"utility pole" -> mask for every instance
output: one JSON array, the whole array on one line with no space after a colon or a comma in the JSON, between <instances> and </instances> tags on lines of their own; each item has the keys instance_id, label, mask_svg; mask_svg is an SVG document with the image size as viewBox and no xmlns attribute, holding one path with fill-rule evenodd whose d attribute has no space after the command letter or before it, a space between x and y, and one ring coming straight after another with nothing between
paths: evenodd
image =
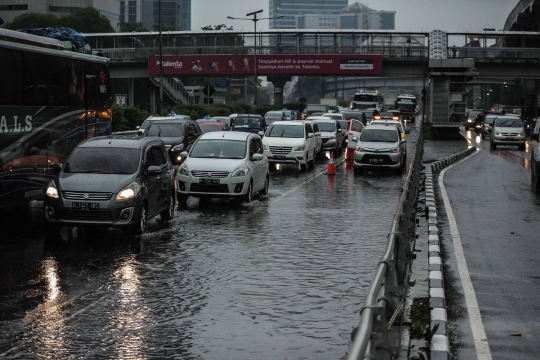
<instances>
[{"instance_id":1,"label":"utility pole","mask_svg":"<svg viewBox=\"0 0 540 360\"><path fill-rule=\"evenodd\" d=\"M160 96L159 104L159 108L158 115L162 115L163 107L163 71L162 50L162 34L161 13L161 0L159 0L158 5L158 10L159 14L158 15L159 37L159 59L160 67L159 65L160 71L160 91L159 98Z\"/></svg>"}]
</instances>

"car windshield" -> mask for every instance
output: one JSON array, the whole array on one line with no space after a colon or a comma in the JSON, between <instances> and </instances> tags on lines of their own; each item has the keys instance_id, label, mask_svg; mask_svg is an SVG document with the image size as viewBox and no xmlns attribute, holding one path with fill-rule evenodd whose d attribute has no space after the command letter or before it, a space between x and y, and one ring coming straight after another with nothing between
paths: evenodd
<instances>
[{"instance_id":1,"label":"car windshield","mask_svg":"<svg viewBox=\"0 0 540 360\"><path fill-rule=\"evenodd\" d=\"M174 124L170 123L162 124L155 122L149 128L146 136L163 137L184 137L184 123Z\"/></svg>"},{"instance_id":2,"label":"car windshield","mask_svg":"<svg viewBox=\"0 0 540 360\"><path fill-rule=\"evenodd\" d=\"M327 122L316 122L316 123L318 126L320 131L325 132L335 132L336 130L336 125L335 123Z\"/></svg>"},{"instance_id":3,"label":"car windshield","mask_svg":"<svg viewBox=\"0 0 540 360\"><path fill-rule=\"evenodd\" d=\"M341 120L337 121L339 122L341 128L344 129L348 129L349 125L348 121L346 120Z\"/></svg>"},{"instance_id":4,"label":"car windshield","mask_svg":"<svg viewBox=\"0 0 540 360\"><path fill-rule=\"evenodd\" d=\"M498 118L495 124L496 127L507 127L511 128L511 127L515 128L519 128L523 127L523 125L522 121L518 118Z\"/></svg>"},{"instance_id":5,"label":"car windshield","mask_svg":"<svg viewBox=\"0 0 540 360\"><path fill-rule=\"evenodd\" d=\"M246 142L244 141L220 139L204 140L198 140L192 149L189 155L192 158L210 158L233 159L243 159L246 155Z\"/></svg>"},{"instance_id":6,"label":"car windshield","mask_svg":"<svg viewBox=\"0 0 540 360\"><path fill-rule=\"evenodd\" d=\"M365 128L362 132L360 137L360 141L365 142L398 142L398 135L395 130L391 130L373 129Z\"/></svg>"},{"instance_id":7,"label":"car windshield","mask_svg":"<svg viewBox=\"0 0 540 360\"><path fill-rule=\"evenodd\" d=\"M328 117L333 119L335 120L339 120L343 119L342 115L336 115L330 114L326 113L328 114L323 114L324 117Z\"/></svg>"},{"instance_id":8,"label":"car windshield","mask_svg":"<svg viewBox=\"0 0 540 360\"><path fill-rule=\"evenodd\" d=\"M255 117L237 117L234 123L234 127L238 129L240 128L245 129L260 129L261 127L261 118Z\"/></svg>"},{"instance_id":9,"label":"car windshield","mask_svg":"<svg viewBox=\"0 0 540 360\"><path fill-rule=\"evenodd\" d=\"M353 101L366 102L377 102L377 96L372 94L355 94L354 99Z\"/></svg>"},{"instance_id":10,"label":"car windshield","mask_svg":"<svg viewBox=\"0 0 540 360\"><path fill-rule=\"evenodd\" d=\"M132 174L136 172L138 168L140 160L140 149L112 148L99 148L81 147L75 149L71 154L63 170L66 173L90 173L113 174Z\"/></svg>"},{"instance_id":11,"label":"car windshield","mask_svg":"<svg viewBox=\"0 0 540 360\"><path fill-rule=\"evenodd\" d=\"M151 125L152 121L148 120L145 120L140 127L140 129L145 129Z\"/></svg>"},{"instance_id":12,"label":"car windshield","mask_svg":"<svg viewBox=\"0 0 540 360\"><path fill-rule=\"evenodd\" d=\"M304 138L303 125L290 125L274 124L270 129L266 135L268 137L275 137L296 138Z\"/></svg>"},{"instance_id":13,"label":"car windshield","mask_svg":"<svg viewBox=\"0 0 540 360\"><path fill-rule=\"evenodd\" d=\"M490 125L492 125L496 117L491 116L488 116L484 119L484 123Z\"/></svg>"},{"instance_id":14,"label":"car windshield","mask_svg":"<svg viewBox=\"0 0 540 360\"><path fill-rule=\"evenodd\" d=\"M217 124L213 124L199 125L201 129L202 133L213 132L222 130L222 124L220 123L215 123Z\"/></svg>"}]
</instances>

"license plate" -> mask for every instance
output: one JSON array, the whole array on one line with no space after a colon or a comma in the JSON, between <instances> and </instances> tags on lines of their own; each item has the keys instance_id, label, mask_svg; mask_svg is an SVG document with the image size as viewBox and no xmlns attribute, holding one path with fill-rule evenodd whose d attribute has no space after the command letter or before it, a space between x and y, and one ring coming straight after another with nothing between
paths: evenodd
<instances>
[{"instance_id":1,"label":"license plate","mask_svg":"<svg viewBox=\"0 0 540 360\"><path fill-rule=\"evenodd\" d=\"M99 203L95 203L79 202L72 202L72 209L77 210L85 210L83 211L90 210L96 210L100 208Z\"/></svg>"},{"instance_id":2,"label":"license plate","mask_svg":"<svg viewBox=\"0 0 540 360\"><path fill-rule=\"evenodd\" d=\"M286 156L282 156L274 155L274 159L281 160L287 159L286 158Z\"/></svg>"},{"instance_id":3,"label":"license plate","mask_svg":"<svg viewBox=\"0 0 540 360\"><path fill-rule=\"evenodd\" d=\"M220 179L203 179L205 178L199 180L200 185L201 184L220 184Z\"/></svg>"},{"instance_id":4,"label":"license plate","mask_svg":"<svg viewBox=\"0 0 540 360\"><path fill-rule=\"evenodd\" d=\"M370 163L377 163L375 164L383 163L383 159L377 158L371 158L370 161Z\"/></svg>"}]
</instances>

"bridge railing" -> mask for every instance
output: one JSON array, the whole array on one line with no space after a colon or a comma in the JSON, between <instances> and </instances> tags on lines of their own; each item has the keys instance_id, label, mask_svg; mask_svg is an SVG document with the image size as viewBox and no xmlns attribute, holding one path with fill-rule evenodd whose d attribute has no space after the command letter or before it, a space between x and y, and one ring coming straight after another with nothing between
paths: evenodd
<instances>
[{"instance_id":1,"label":"bridge railing","mask_svg":"<svg viewBox=\"0 0 540 360\"><path fill-rule=\"evenodd\" d=\"M404 303L407 290L410 266L416 237L416 209L420 180L421 164L423 149L422 120L418 129L418 137L414 154L408 172L406 181L402 189L402 194L391 227L383 257L378 266L373 280L364 301L364 305L360 311L361 317L352 346L349 350L347 360L362 360L366 358L377 360L395 359L397 344L392 344L388 333L394 322L403 316Z\"/></svg>"}]
</instances>

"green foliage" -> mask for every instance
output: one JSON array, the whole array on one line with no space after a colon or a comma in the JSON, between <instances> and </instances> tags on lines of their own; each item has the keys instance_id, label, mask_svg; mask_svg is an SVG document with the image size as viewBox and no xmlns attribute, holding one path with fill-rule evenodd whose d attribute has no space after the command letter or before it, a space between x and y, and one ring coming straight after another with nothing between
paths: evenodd
<instances>
[{"instance_id":1,"label":"green foliage","mask_svg":"<svg viewBox=\"0 0 540 360\"><path fill-rule=\"evenodd\" d=\"M305 104L298 102L294 102L296 103L285 103L284 106L287 110L295 110L301 112L305 109Z\"/></svg>"},{"instance_id":2,"label":"green foliage","mask_svg":"<svg viewBox=\"0 0 540 360\"><path fill-rule=\"evenodd\" d=\"M277 110L276 106L274 105L266 104L257 105L257 106L254 113L262 115L264 116L268 111Z\"/></svg>"},{"instance_id":3,"label":"green foliage","mask_svg":"<svg viewBox=\"0 0 540 360\"><path fill-rule=\"evenodd\" d=\"M414 302L409 311L412 324L410 331L411 338L416 339L424 339L430 330L430 308L428 299L419 299Z\"/></svg>"},{"instance_id":4,"label":"green foliage","mask_svg":"<svg viewBox=\"0 0 540 360\"><path fill-rule=\"evenodd\" d=\"M112 132L131 130L135 130L136 126L140 126L144 120L148 118L152 114L147 111L134 107L120 107L116 105L112 107Z\"/></svg>"},{"instance_id":5,"label":"green foliage","mask_svg":"<svg viewBox=\"0 0 540 360\"><path fill-rule=\"evenodd\" d=\"M100 14L99 11L91 7L79 9L74 13L57 17L52 14L26 13L15 17L12 22L6 25L7 28L16 30L21 29L41 28L50 27L66 27L82 33L104 33L115 32L109 20L106 16Z\"/></svg>"},{"instance_id":6,"label":"green foliage","mask_svg":"<svg viewBox=\"0 0 540 360\"><path fill-rule=\"evenodd\" d=\"M201 30L207 30L205 31L216 30L233 30L233 28L232 26L228 27L224 24L219 24L221 25L217 25L211 26L213 25L209 25L202 27L201 26Z\"/></svg>"}]
</instances>

